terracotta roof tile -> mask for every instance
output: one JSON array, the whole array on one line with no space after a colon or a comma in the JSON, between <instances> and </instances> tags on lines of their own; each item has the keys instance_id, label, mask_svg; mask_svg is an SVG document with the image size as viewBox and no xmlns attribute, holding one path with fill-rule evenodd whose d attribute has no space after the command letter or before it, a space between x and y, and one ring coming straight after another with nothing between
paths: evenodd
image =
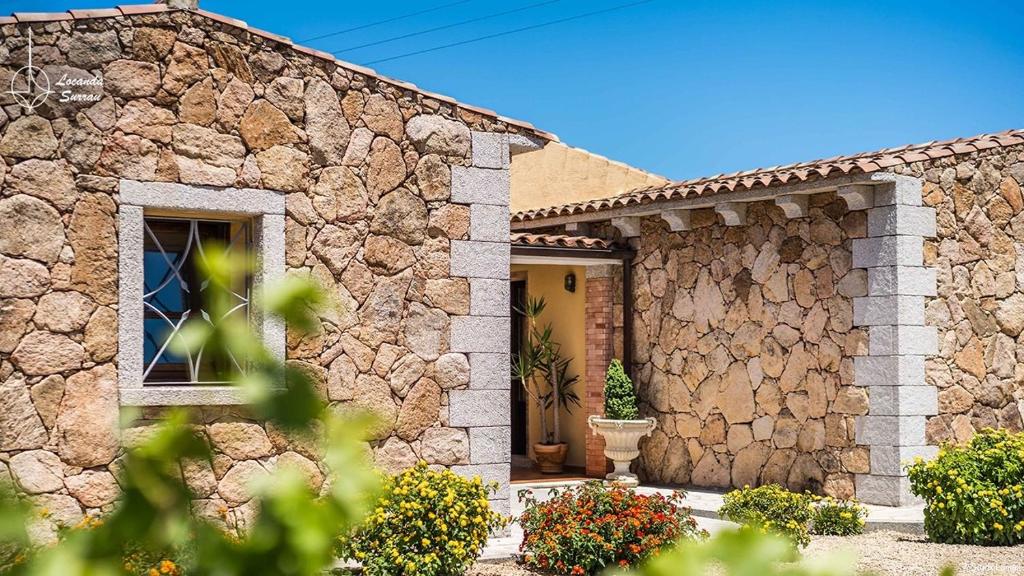
<instances>
[{"instance_id":1,"label":"terracotta roof tile","mask_svg":"<svg viewBox=\"0 0 1024 576\"><path fill-rule=\"evenodd\" d=\"M96 18L119 17L123 14L117 8L108 8L106 9L91 9L77 10L73 9L68 11L75 20Z\"/></svg>"},{"instance_id":2,"label":"terracotta roof tile","mask_svg":"<svg viewBox=\"0 0 1024 576\"><path fill-rule=\"evenodd\" d=\"M1024 144L1024 128L998 133L884 149L876 151L767 168L674 182L661 186L641 188L613 197L520 212L512 215L512 222L523 222L555 216L566 216L654 202L717 194L726 191L745 191L823 179L843 174L867 174L905 164L995 148Z\"/></svg>"},{"instance_id":3,"label":"terracotta roof tile","mask_svg":"<svg viewBox=\"0 0 1024 576\"><path fill-rule=\"evenodd\" d=\"M547 234L514 233L510 235L512 246L546 247L557 248L592 249L598 249L607 250L620 248L614 243L605 239L577 236Z\"/></svg>"},{"instance_id":4,"label":"terracotta roof tile","mask_svg":"<svg viewBox=\"0 0 1024 576\"><path fill-rule=\"evenodd\" d=\"M55 13L27 13L17 12L12 15L19 23L58 21L72 20L73 16L69 12Z\"/></svg>"},{"instance_id":5,"label":"terracotta roof tile","mask_svg":"<svg viewBox=\"0 0 1024 576\"><path fill-rule=\"evenodd\" d=\"M149 14L170 11L169 7L165 4L151 3L153 4L121 5L116 7L126 16L130 15Z\"/></svg>"},{"instance_id":6,"label":"terracotta roof tile","mask_svg":"<svg viewBox=\"0 0 1024 576\"><path fill-rule=\"evenodd\" d=\"M492 111L464 104L452 98L424 90L411 83L386 77L372 69L337 59L330 53L312 48L294 44L289 38L248 26L244 21L200 9L191 12L222 24L242 29L261 37L287 45L297 51L329 62L354 72L375 78L380 81L433 98L482 115L494 118L509 125L523 129L540 138L551 141L558 141L558 136L536 128L530 123L501 116ZM155 3L151 4L121 5L111 9L70 10L58 13L15 13L10 16L0 16L0 24L9 24L129 16L164 12L172 10L166 4Z\"/></svg>"}]
</instances>

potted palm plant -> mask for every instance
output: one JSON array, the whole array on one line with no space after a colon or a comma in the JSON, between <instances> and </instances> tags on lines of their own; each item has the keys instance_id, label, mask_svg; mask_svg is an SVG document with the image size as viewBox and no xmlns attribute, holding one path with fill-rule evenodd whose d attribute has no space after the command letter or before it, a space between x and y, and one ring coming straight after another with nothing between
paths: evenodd
<instances>
[{"instance_id":1,"label":"potted palm plant","mask_svg":"<svg viewBox=\"0 0 1024 576\"><path fill-rule=\"evenodd\" d=\"M577 375L569 375L570 358L562 357L559 344L554 340L550 323L540 328L538 320L546 305L544 298L529 298L521 312L527 321L526 340L517 356L512 359L512 374L538 409L541 436L540 441L533 444L534 457L539 470L543 473L559 473L563 471L569 445L561 440L560 414L561 408L571 415L572 407L581 405L579 397L572 389L578 379Z\"/></svg>"},{"instance_id":2,"label":"potted palm plant","mask_svg":"<svg viewBox=\"0 0 1024 576\"><path fill-rule=\"evenodd\" d=\"M588 418L590 428L605 439L604 455L614 462L614 470L606 476L607 479L634 485L638 484L637 476L629 471L631 461L639 456L638 444L640 439L651 434L658 422L653 418L640 419L633 384L619 359L613 359L607 370L604 392L605 400L605 417L593 415Z\"/></svg>"}]
</instances>

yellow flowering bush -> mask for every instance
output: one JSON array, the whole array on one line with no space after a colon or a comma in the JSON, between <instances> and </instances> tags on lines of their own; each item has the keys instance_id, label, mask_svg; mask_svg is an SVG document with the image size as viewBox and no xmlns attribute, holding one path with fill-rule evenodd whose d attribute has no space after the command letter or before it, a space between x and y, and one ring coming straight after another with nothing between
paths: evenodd
<instances>
[{"instance_id":1,"label":"yellow flowering bush","mask_svg":"<svg viewBox=\"0 0 1024 576\"><path fill-rule=\"evenodd\" d=\"M813 499L811 495L791 492L776 484L769 484L754 488L747 486L741 489L731 491L724 495L724 504L719 510L719 516L749 528L766 533L773 533L787 537L797 546L806 546L810 541L808 528L813 512Z\"/></svg>"},{"instance_id":2,"label":"yellow flowering bush","mask_svg":"<svg viewBox=\"0 0 1024 576\"><path fill-rule=\"evenodd\" d=\"M867 516L867 510L855 500L840 500L828 497L818 499L813 511L810 532L816 535L849 536L862 533Z\"/></svg>"},{"instance_id":3,"label":"yellow flowering bush","mask_svg":"<svg viewBox=\"0 0 1024 576\"><path fill-rule=\"evenodd\" d=\"M480 554L491 532L504 526L507 519L490 509L488 498L497 488L496 484L485 484L477 477L466 479L448 470L431 470L423 461L414 467L384 480L376 505L363 523L350 534L339 539L339 556L360 562L368 576L420 575L425 576L454 576L463 574Z\"/></svg>"},{"instance_id":4,"label":"yellow flowering bush","mask_svg":"<svg viewBox=\"0 0 1024 576\"><path fill-rule=\"evenodd\" d=\"M912 491L926 501L924 527L929 539L944 543L991 545L1012 545L1024 542L1024 433L1011 433L1005 430L987 429L978 434L965 446L945 445L933 461L918 459L907 468Z\"/></svg>"}]
</instances>

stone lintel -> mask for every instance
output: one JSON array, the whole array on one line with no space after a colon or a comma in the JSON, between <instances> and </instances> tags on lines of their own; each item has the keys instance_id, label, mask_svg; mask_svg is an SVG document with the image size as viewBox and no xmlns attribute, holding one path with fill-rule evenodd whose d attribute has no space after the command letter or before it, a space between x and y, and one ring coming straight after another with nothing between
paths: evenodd
<instances>
[{"instance_id":1,"label":"stone lintel","mask_svg":"<svg viewBox=\"0 0 1024 576\"><path fill-rule=\"evenodd\" d=\"M747 203L737 202L728 202L715 205L715 212L721 215L726 226L740 226L746 224L746 219Z\"/></svg>"},{"instance_id":2,"label":"stone lintel","mask_svg":"<svg viewBox=\"0 0 1024 576\"><path fill-rule=\"evenodd\" d=\"M926 237L934 237L936 233L936 211L933 207L897 205L897 204L873 208L867 211L868 217L868 237L874 237L900 235L908 235Z\"/></svg>"},{"instance_id":3,"label":"stone lintel","mask_svg":"<svg viewBox=\"0 0 1024 576\"><path fill-rule=\"evenodd\" d=\"M937 388L929 385L915 385L911 386L868 386L869 410L870 415L913 416L930 416L938 414L937 397Z\"/></svg>"},{"instance_id":4,"label":"stone lintel","mask_svg":"<svg viewBox=\"0 0 1024 576\"><path fill-rule=\"evenodd\" d=\"M874 207L874 186L867 184L851 184L842 186L837 189L837 196L843 199L850 211L863 210Z\"/></svg>"},{"instance_id":5,"label":"stone lintel","mask_svg":"<svg viewBox=\"0 0 1024 576\"><path fill-rule=\"evenodd\" d=\"M665 210L660 213L661 218L667 223L672 231L687 231L692 229L691 222L691 210L676 209L674 210Z\"/></svg>"},{"instance_id":6,"label":"stone lintel","mask_svg":"<svg viewBox=\"0 0 1024 576\"><path fill-rule=\"evenodd\" d=\"M121 180L119 184L119 203L166 210L195 211L253 215L274 214L285 215L285 193L267 189L235 188L226 188L163 182L142 182L130 180Z\"/></svg>"},{"instance_id":7,"label":"stone lintel","mask_svg":"<svg viewBox=\"0 0 1024 576\"><path fill-rule=\"evenodd\" d=\"M901 295L936 296L937 290L936 269L923 266L889 266L868 268L868 294L872 296Z\"/></svg>"},{"instance_id":8,"label":"stone lintel","mask_svg":"<svg viewBox=\"0 0 1024 576\"><path fill-rule=\"evenodd\" d=\"M855 326L889 325L893 324L906 325L925 325L924 296L896 295L889 296L877 296L857 297L853 298L854 310L854 317L853 321Z\"/></svg>"},{"instance_id":9,"label":"stone lintel","mask_svg":"<svg viewBox=\"0 0 1024 576\"><path fill-rule=\"evenodd\" d=\"M625 217L611 218L611 225L618 230L623 237L628 238L640 236L641 232L640 217L636 216L629 216Z\"/></svg>"},{"instance_id":10,"label":"stone lintel","mask_svg":"<svg viewBox=\"0 0 1024 576\"><path fill-rule=\"evenodd\" d=\"M870 326L869 331L869 355L874 356L907 355L933 355L938 353L938 342L937 329L932 326Z\"/></svg>"},{"instance_id":11,"label":"stone lintel","mask_svg":"<svg viewBox=\"0 0 1024 576\"><path fill-rule=\"evenodd\" d=\"M884 266L923 266L923 238L919 236L883 236L885 237L859 238L853 240L853 268L868 268Z\"/></svg>"},{"instance_id":12,"label":"stone lintel","mask_svg":"<svg viewBox=\"0 0 1024 576\"><path fill-rule=\"evenodd\" d=\"M858 386L865 386L874 388L886 386L898 387L919 386L927 386L925 364L926 356L920 355L893 355L889 356L864 356L854 357L854 383Z\"/></svg>"},{"instance_id":13,"label":"stone lintel","mask_svg":"<svg viewBox=\"0 0 1024 576\"><path fill-rule=\"evenodd\" d=\"M869 414L865 416L857 416L855 420L855 437L857 444L866 444L872 447L879 446L917 446L926 444L925 429L926 417L922 415L902 415L898 416Z\"/></svg>"},{"instance_id":14,"label":"stone lintel","mask_svg":"<svg viewBox=\"0 0 1024 576\"><path fill-rule=\"evenodd\" d=\"M788 219L807 217L808 212L808 207L809 195L786 195L775 198L775 204L782 209Z\"/></svg>"}]
</instances>

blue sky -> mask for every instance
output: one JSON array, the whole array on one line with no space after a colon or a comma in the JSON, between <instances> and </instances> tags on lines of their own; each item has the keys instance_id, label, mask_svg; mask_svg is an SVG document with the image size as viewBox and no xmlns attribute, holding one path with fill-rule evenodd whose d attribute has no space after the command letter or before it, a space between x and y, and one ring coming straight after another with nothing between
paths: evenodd
<instances>
[{"instance_id":1,"label":"blue sky","mask_svg":"<svg viewBox=\"0 0 1024 576\"><path fill-rule=\"evenodd\" d=\"M654 0L635 6L471 44L371 65L383 73L528 122L558 134L564 142L674 178L685 178L781 164L910 143L1024 127L1024 2L685 2ZM202 7L299 40L454 2L446 0L384 2L309 0L201 0ZM361 63L626 4L631 0L559 0L491 19L340 54L343 59ZM436 11L308 43L317 48L333 51L535 4L545 0L470 0ZM112 0L0 0L0 11L45 11L110 5Z\"/></svg>"}]
</instances>

